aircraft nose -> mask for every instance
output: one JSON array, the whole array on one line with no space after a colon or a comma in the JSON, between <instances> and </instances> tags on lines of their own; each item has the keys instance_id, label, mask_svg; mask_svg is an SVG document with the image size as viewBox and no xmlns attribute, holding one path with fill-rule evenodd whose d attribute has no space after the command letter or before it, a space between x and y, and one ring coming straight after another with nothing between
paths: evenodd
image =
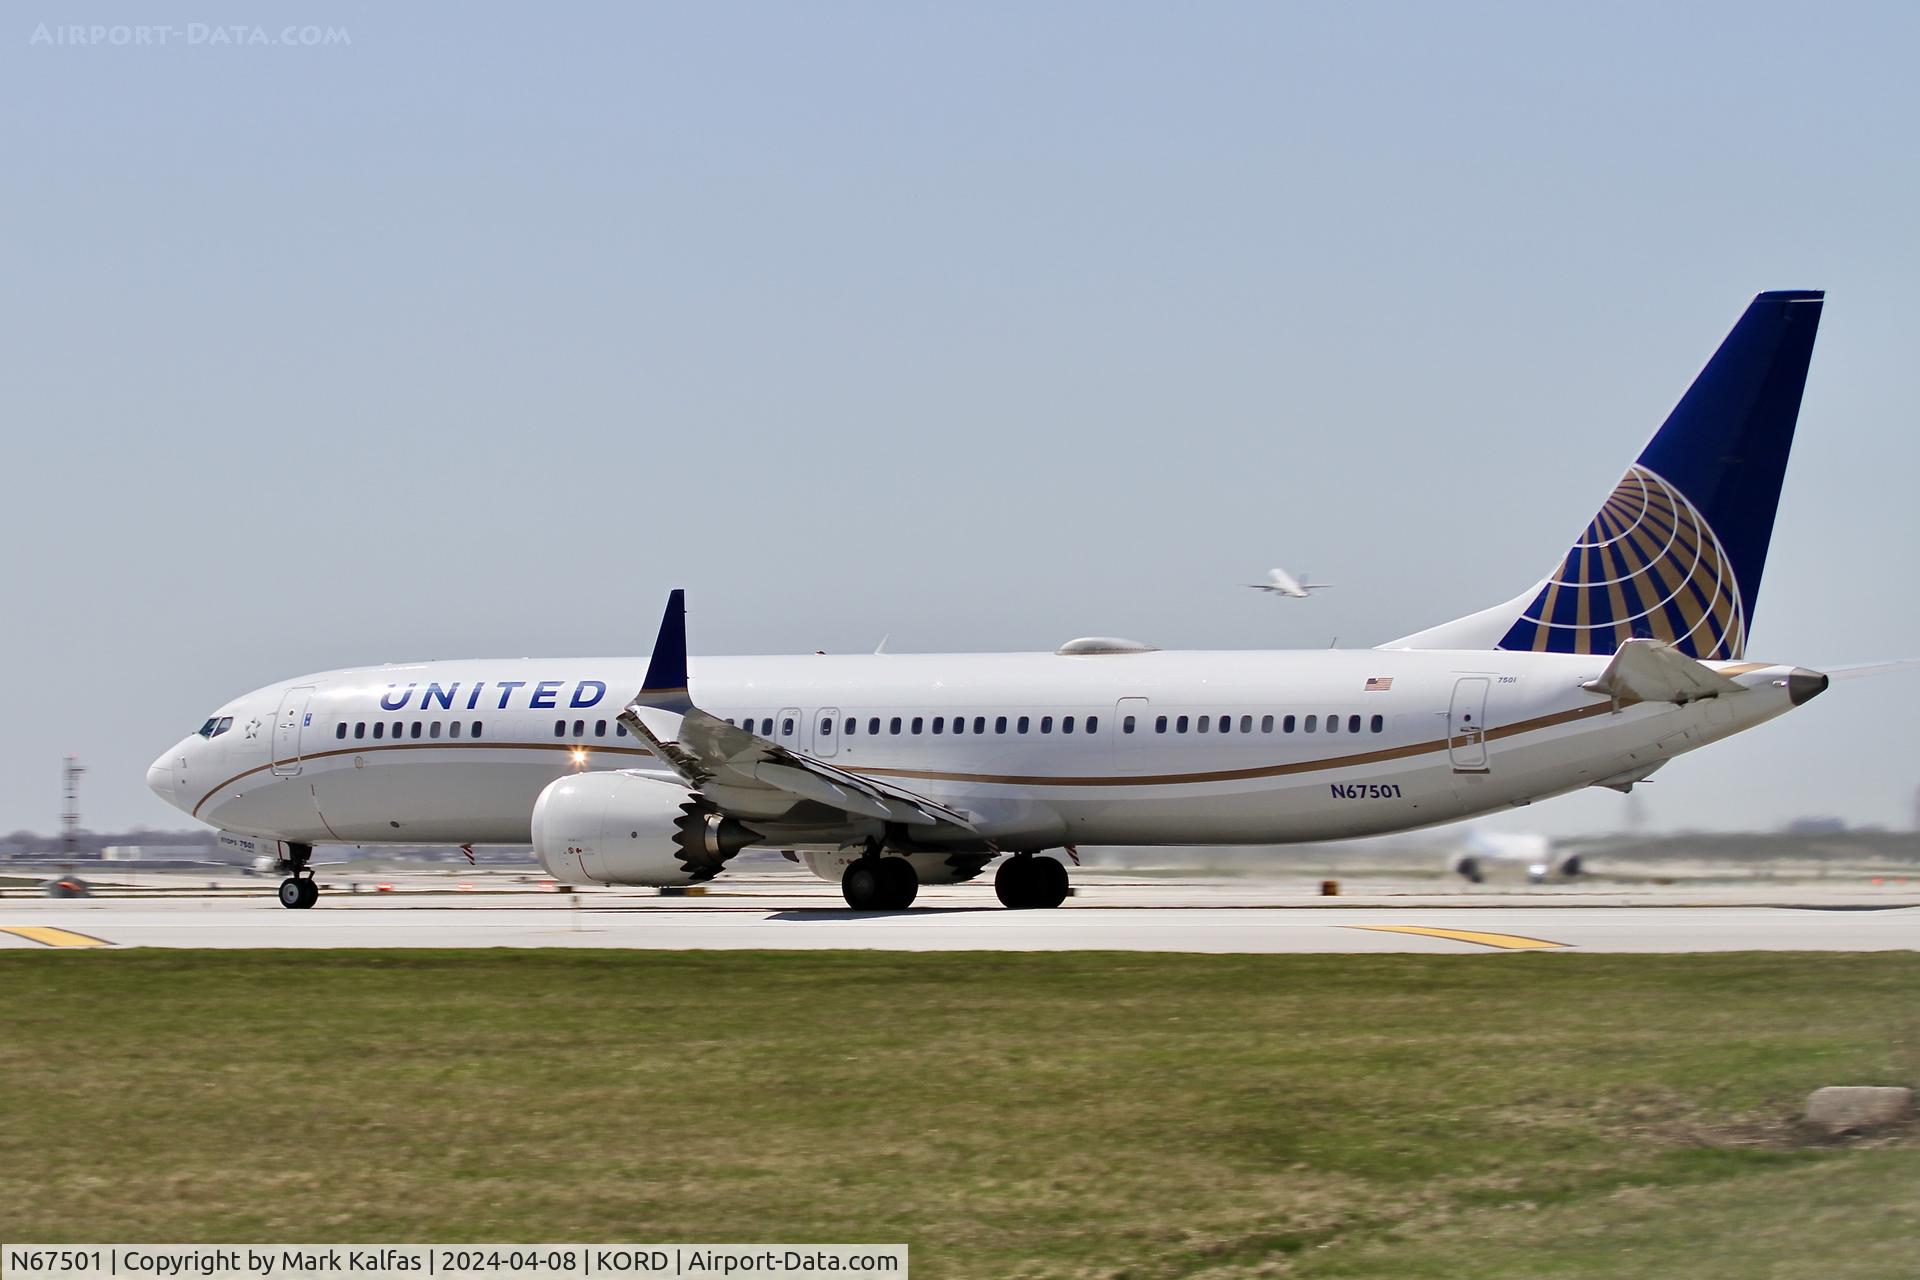
<instances>
[{"instance_id":1,"label":"aircraft nose","mask_svg":"<svg viewBox=\"0 0 1920 1280\"><path fill-rule=\"evenodd\" d=\"M147 773L147 783L150 789L162 799L171 803L174 798L173 793L174 787L173 752L169 751L158 758L149 766Z\"/></svg>"}]
</instances>

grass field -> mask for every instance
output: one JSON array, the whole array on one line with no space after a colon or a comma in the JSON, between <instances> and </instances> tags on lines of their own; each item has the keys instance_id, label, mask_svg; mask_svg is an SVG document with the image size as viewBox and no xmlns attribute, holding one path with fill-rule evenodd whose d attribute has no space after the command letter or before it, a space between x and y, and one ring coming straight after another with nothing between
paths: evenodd
<instances>
[{"instance_id":1,"label":"grass field","mask_svg":"<svg viewBox=\"0 0 1920 1280\"><path fill-rule=\"evenodd\" d=\"M1920 1276L1920 1142L1902 1137L1823 1147L1791 1124L1803 1095L1823 1083L1920 1083L1920 956L1225 956L652 952L0 953L0 1240L908 1241L919 1276L1691 1277Z\"/></svg>"}]
</instances>

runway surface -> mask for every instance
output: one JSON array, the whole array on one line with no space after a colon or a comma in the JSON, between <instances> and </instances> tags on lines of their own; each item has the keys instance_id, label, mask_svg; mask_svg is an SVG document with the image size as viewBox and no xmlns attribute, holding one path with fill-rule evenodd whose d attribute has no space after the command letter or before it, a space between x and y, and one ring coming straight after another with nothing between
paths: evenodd
<instances>
[{"instance_id":1,"label":"runway surface","mask_svg":"<svg viewBox=\"0 0 1920 1280\"><path fill-rule=\"evenodd\" d=\"M266 883L249 891L61 900L11 895L0 899L0 949L436 947L585 947L678 949L1103 950L1235 953L1366 953L1695 952L1749 950L1920 950L1920 888L1844 891L1821 887L1699 891L1379 894L1357 901L1302 896L1300 886L1238 881L1104 881L1090 877L1062 909L1007 912L984 885L927 890L911 911L890 914L850 912L830 885L786 879L744 883L698 897L660 897L641 892L540 893L507 886L459 893L444 881L397 892L327 892L313 911L288 911L276 904Z\"/></svg>"}]
</instances>

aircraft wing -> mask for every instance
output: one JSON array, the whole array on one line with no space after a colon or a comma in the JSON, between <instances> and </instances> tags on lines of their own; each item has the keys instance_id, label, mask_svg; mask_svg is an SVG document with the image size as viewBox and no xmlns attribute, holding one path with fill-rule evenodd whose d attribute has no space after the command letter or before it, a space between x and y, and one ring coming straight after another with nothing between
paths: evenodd
<instances>
[{"instance_id":1,"label":"aircraft wing","mask_svg":"<svg viewBox=\"0 0 1920 1280\"><path fill-rule=\"evenodd\" d=\"M774 815L802 799L853 815L916 826L947 824L974 831L969 819L942 804L886 782L863 777L772 742L693 705L687 686L683 590L672 592L643 688L618 716L678 777L723 809L744 817Z\"/></svg>"},{"instance_id":2,"label":"aircraft wing","mask_svg":"<svg viewBox=\"0 0 1920 1280\"><path fill-rule=\"evenodd\" d=\"M1602 675L1582 686L1591 692L1613 698L1617 703L1648 702L1671 702L1680 704L1741 690L1740 684L1674 649L1669 643L1652 639L1631 639L1620 646Z\"/></svg>"}]
</instances>

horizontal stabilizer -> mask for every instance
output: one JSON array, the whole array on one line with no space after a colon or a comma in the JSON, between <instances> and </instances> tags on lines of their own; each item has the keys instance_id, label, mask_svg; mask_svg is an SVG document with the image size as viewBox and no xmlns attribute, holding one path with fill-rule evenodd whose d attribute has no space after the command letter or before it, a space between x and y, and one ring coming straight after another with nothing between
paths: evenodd
<instances>
[{"instance_id":1,"label":"horizontal stabilizer","mask_svg":"<svg viewBox=\"0 0 1920 1280\"><path fill-rule=\"evenodd\" d=\"M1583 685L1588 691L1613 698L1616 703L1667 702L1682 704L1741 690L1742 685L1685 655L1664 641L1640 639L1623 642L1600 677Z\"/></svg>"}]
</instances>

